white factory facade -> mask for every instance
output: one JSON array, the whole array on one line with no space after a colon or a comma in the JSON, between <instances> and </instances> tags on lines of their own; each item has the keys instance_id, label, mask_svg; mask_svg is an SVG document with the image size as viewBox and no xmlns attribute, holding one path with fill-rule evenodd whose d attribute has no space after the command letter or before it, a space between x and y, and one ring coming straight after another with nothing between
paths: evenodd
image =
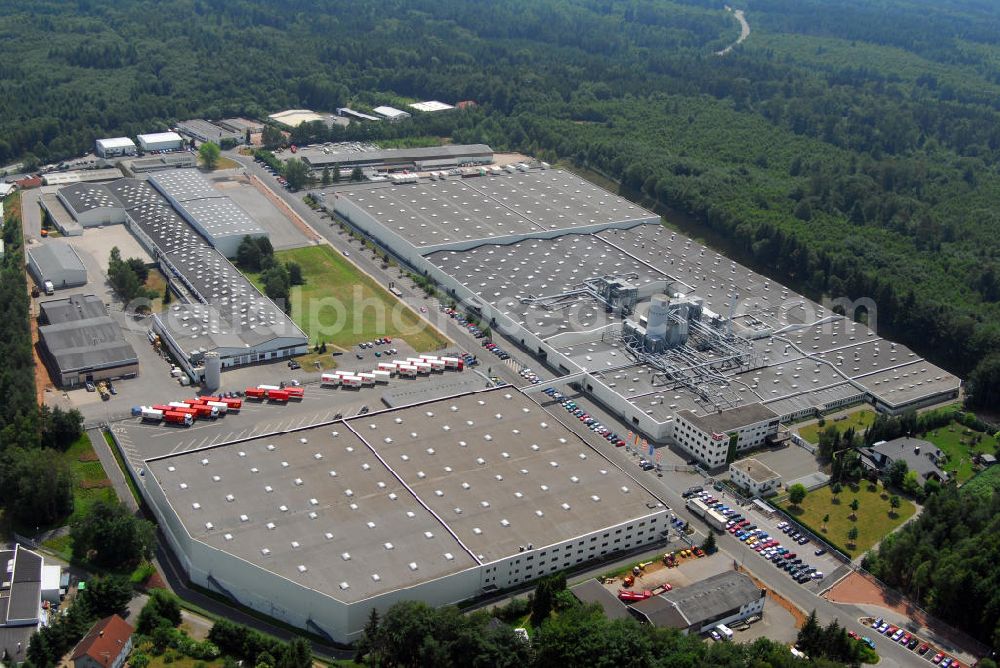
<instances>
[{"instance_id":1,"label":"white factory facade","mask_svg":"<svg viewBox=\"0 0 1000 668\"><path fill-rule=\"evenodd\" d=\"M192 581L270 616L341 642L357 640L372 609L382 612L399 600L420 600L432 605L451 604L511 587L612 554L661 543L666 537L670 510L647 489L529 399L512 388L497 388L371 413L302 430L150 459L139 483L178 558Z\"/></svg>"}]
</instances>

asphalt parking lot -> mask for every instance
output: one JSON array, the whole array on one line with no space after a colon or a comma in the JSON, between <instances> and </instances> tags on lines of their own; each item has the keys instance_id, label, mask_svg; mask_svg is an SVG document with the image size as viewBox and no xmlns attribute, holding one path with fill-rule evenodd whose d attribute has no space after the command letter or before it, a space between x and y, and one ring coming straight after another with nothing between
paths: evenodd
<instances>
[{"instance_id":1,"label":"asphalt parking lot","mask_svg":"<svg viewBox=\"0 0 1000 668\"><path fill-rule=\"evenodd\" d=\"M112 429L132 465L138 467L148 458L192 450L262 435L304 428L334 420L337 415L348 416L356 415L365 405L372 411L385 408L380 396L388 390L424 386L430 393L437 384L453 382L459 373L471 375L472 371L437 373L429 377L409 379L394 377L389 384L363 388L323 387L315 384L306 386L305 398L282 404L266 401L244 400L242 409L214 420L199 420L189 427L146 422L139 418L129 417L112 425ZM182 399L194 392L190 390L187 394L179 393L162 401ZM268 379L258 377L255 384L269 383ZM259 371L259 367L237 371Z\"/></svg>"},{"instance_id":2,"label":"asphalt parking lot","mask_svg":"<svg viewBox=\"0 0 1000 668\"><path fill-rule=\"evenodd\" d=\"M815 456L803 448L790 443L785 447L777 449L758 452L750 455L754 458L768 466L781 476L783 482L793 481L807 475L815 473L819 470L819 465Z\"/></svg>"}]
</instances>

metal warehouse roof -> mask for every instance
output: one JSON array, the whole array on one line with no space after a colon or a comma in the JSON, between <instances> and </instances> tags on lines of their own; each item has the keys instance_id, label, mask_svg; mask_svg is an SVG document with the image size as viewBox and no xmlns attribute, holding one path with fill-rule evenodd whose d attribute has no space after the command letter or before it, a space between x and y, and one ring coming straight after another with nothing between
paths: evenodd
<instances>
[{"instance_id":1,"label":"metal warehouse roof","mask_svg":"<svg viewBox=\"0 0 1000 668\"><path fill-rule=\"evenodd\" d=\"M135 149L136 146L132 139L125 137L117 137L113 138L106 138L98 139L97 141L102 147L110 149L117 149L128 148Z\"/></svg>"},{"instance_id":2,"label":"metal warehouse roof","mask_svg":"<svg viewBox=\"0 0 1000 668\"><path fill-rule=\"evenodd\" d=\"M181 142L183 141L180 135L174 132L162 132L160 133L141 134L137 137L141 143L151 144L149 143L174 142Z\"/></svg>"},{"instance_id":3,"label":"metal warehouse roof","mask_svg":"<svg viewBox=\"0 0 1000 668\"><path fill-rule=\"evenodd\" d=\"M61 372L95 369L134 364L138 362L135 350L124 338L118 324L108 315L73 321L67 321L40 327L39 332L41 338Z\"/></svg>"},{"instance_id":4,"label":"metal warehouse roof","mask_svg":"<svg viewBox=\"0 0 1000 668\"><path fill-rule=\"evenodd\" d=\"M100 208L122 208L122 204L107 186L102 184L82 183L76 183L59 189L58 194L71 208L73 212L80 213Z\"/></svg>"},{"instance_id":5,"label":"metal warehouse roof","mask_svg":"<svg viewBox=\"0 0 1000 668\"><path fill-rule=\"evenodd\" d=\"M73 247L64 241L51 239L39 245L28 248L27 255L39 268L43 275L61 271L85 271L85 266Z\"/></svg>"},{"instance_id":6,"label":"metal warehouse roof","mask_svg":"<svg viewBox=\"0 0 1000 668\"><path fill-rule=\"evenodd\" d=\"M640 520L664 509L656 498L520 392L502 388L359 416L324 426L150 460L146 466L193 538L341 600L356 601L517 554L523 544L539 548L633 519Z\"/></svg>"}]
</instances>

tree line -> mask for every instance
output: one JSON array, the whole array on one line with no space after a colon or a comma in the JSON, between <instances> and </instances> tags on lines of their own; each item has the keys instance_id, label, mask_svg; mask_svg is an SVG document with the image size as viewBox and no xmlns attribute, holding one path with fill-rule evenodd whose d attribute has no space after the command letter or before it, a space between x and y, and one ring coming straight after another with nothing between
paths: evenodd
<instances>
[{"instance_id":1,"label":"tree line","mask_svg":"<svg viewBox=\"0 0 1000 668\"><path fill-rule=\"evenodd\" d=\"M474 110L418 115L404 123L358 123L340 129L310 123L290 131L293 144L316 140L385 141L440 137L516 150L598 171L622 183L622 193L683 215L692 233L716 235L738 258L812 296L870 297L878 304L877 328L959 375L967 375L970 406L989 409L1000 395L1000 245L994 203L1000 195L1000 63L986 54L997 45L997 14L976 3L950 3L932 8L849 0L833 21L821 0L765 0L751 10L758 34L724 59L711 54L734 38L732 18L708 0L629 0L611 5L594 0L470 4L458 0L394 0L346 5L315 0L207 2L82 2L70 8L56 0L10 0L0 15L23 30L10 44L0 75L9 93L0 100L0 160L50 161L89 149L96 133L135 134L194 116L216 118L239 113L263 118L276 108L306 106L329 112L341 105L403 104L412 99L475 100ZM874 323L873 313L847 314ZM284 138L270 127L272 145Z\"/></svg>"}]
</instances>

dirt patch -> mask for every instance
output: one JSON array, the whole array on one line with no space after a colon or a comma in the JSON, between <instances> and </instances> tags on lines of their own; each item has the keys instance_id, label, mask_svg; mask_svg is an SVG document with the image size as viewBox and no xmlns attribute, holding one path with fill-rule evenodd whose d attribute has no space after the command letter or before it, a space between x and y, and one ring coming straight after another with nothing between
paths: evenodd
<instances>
[{"instance_id":1,"label":"dirt patch","mask_svg":"<svg viewBox=\"0 0 1000 668\"><path fill-rule=\"evenodd\" d=\"M522 162L530 162L532 159L520 153L495 153L494 155L493 164L502 167L511 164L516 164Z\"/></svg>"},{"instance_id":2,"label":"dirt patch","mask_svg":"<svg viewBox=\"0 0 1000 668\"><path fill-rule=\"evenodd\" d=\"M757 579L754 575L745 569L741 568L739 570L751 578L758 587L765 590L768 598L791 614L794 619L795 627L800 629L804 624L807 617L803 611L784 597L770 589L761 581Z\"/></svg>"},{"instance_id":3,"label":"dirt patch","mask_svg":"<svg viewBox=\"0 0 1000 668\"><path fill-rule=\"evenodd\" d=\"M89 449L78 457L78 461L85 462L98 461L99 457L93 449Z\"/></svg>"},{"instance_id":4,"label":"dirt patch","mask_svg":"<svg viewBox=\"0 0 1000 668\"><path fill-rule=\"evenodd\" d=\"M857 572L853 572L823 593L823 597L838 603L863 604L879 606L904 615L924 629L929 629L958 647L966 648L979 657L989 652L987 648L971 637L936 620L927 615L910 600L896 592L886 588L872 578Z\"/></svg>"},{"instance_id":5,"label":"dirt patch","mask_svg":"<svg viewBox=\"0 0 1000 668\"><path fill-rule=\"evenodd\" d=\"M85 480L80 482L80 487L83 489L98 489L111 487L113 483L108 479L101 479L99 480Z\"/></svg>"},{"instance_id":6,"label":"dirt patch","mask_svg":"<svg viewBox=\"0 0 1000 668\"><path fill-rule=\"evenodd\" d=\"M168 589L162 577L157 570L154 573L147 578L143 585L146 590L157 589Z\"/></svg>"}]
</instances>

